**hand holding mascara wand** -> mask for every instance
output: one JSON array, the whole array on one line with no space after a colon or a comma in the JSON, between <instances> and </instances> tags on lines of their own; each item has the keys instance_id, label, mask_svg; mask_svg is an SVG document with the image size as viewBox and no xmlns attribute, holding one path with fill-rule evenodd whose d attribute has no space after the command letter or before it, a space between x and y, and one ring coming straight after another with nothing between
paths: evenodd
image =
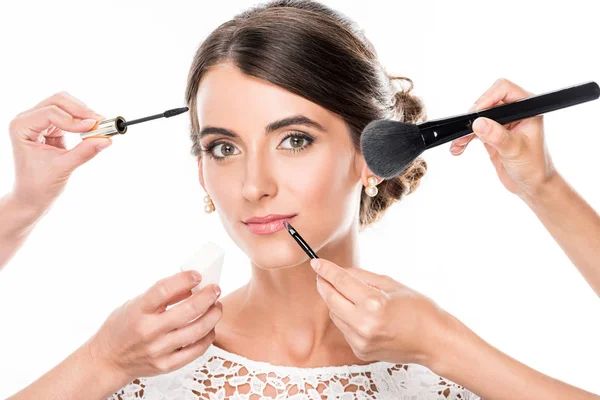
<instances>
[{"instance_id":1,"label":"hand holding mascara wand","mask_svg":"<svg viewBox=\"0 0 600 400\"><path fill-rule=\"evenodd\" d=\"M123 117L119 116L113 118L100 121L93 130L80 134L81 139L85 139L95 137L108 137L120 134L126 134L128 126L160 118L169 118L183 113L188 111L189 107L182 107L184 108L179 108L168 110L163 113L158 114L130 121L126 121Z\"/></svg>"},{"instance_id":2,"label":"hand holding mascara wand","mask_svg":"<svg viewBox=\"0 0 600 400\"><path fill-rule=\"evenodd\" d=\"M187 107L168 110L163 113L127 122L123 117L109 119L91 109L80 100L64 91L46 98L33 107L18 114L8 125L15 159L15 182L12 192L0 198L0 270L12 257L24 241L31 229L46 212L62 191L73 171L93 158L104 149L111 145L110 137L117 134L124 134L127 130L128 126L163 117L168 118L188 111ZM66 150L64 141L65 132L76 133L84 140L72 149Z\"/></svg>"}]
</instances>

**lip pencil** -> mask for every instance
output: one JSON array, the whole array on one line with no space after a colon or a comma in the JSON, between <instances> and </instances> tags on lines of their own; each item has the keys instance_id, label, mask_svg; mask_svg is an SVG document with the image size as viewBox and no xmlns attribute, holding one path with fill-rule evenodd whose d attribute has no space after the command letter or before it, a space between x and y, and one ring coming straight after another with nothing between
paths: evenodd
<instances>
[{"instance_id":1,"label":"lip pencil","mask_svg":"<svg viewBox=\"0 0 600 400\"><path fill-rule=\"evenodd\" d=\"M286 228L290 234L296 241L299 245L306 253L310 258L319 258L316 254L304 240L292 226L292 225L285 221L284 220L283 224Z\"/></svg>"}]
</instances>

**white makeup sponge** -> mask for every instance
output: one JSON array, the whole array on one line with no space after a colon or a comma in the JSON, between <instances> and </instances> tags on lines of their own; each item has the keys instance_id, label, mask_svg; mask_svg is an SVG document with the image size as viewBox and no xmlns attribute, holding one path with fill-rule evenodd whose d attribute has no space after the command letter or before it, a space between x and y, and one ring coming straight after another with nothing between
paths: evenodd
<instances>
[{"instance_id":1,"label":"white makeup sponge","mask_svg":"<svg viewBox=\"0 0 600 400\"><path fill-rule=\"evenodd\" d=\"M225 253L224 250L212 242L207 242L180 267L181 271L190 270L196 270L202 275L202 279L199 285L198 285L192 289L192 293L196 293L208 285L213 284L219 284Z\"/></svg>"}]
</instances>

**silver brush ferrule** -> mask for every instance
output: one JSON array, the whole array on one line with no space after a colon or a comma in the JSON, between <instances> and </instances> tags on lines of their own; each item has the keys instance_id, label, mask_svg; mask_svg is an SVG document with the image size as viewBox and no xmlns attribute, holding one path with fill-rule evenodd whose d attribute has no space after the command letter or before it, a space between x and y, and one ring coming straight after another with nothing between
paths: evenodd
<instances>
[{"instance_id":1,"label":"silver brush ferrule","mask_svg":"<svg viewBox=\"0 0 600 400\"><path fill-rule=\"evenodd\" d=\"M125 134L127 130L127 126L122 125L127 121L122 117L117 115L117 117L100 121L95 129L87 132L81 133L80 136L81 139L86 139L92 137L108 137L119 134Z\"/></svg>"}]
</instances>

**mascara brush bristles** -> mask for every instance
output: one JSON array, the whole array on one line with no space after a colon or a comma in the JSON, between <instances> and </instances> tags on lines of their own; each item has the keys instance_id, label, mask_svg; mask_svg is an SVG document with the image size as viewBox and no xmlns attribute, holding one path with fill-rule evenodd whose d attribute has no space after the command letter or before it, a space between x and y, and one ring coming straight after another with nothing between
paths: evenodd
<instances>
[{"instance_id":1,"label":"mascara brush bristles","mask_svg":"<svg viewBox=\"0 0 600 400\"><path fill-rule=\"evenodd\" d=\"M189 110L188 106L187 107L179 108L168 110L163 113L150 116L134 120L128 121L123 123L122 126L128 126L160 118L169 118L183 113Z\"/></svg>"}]
</instances>

